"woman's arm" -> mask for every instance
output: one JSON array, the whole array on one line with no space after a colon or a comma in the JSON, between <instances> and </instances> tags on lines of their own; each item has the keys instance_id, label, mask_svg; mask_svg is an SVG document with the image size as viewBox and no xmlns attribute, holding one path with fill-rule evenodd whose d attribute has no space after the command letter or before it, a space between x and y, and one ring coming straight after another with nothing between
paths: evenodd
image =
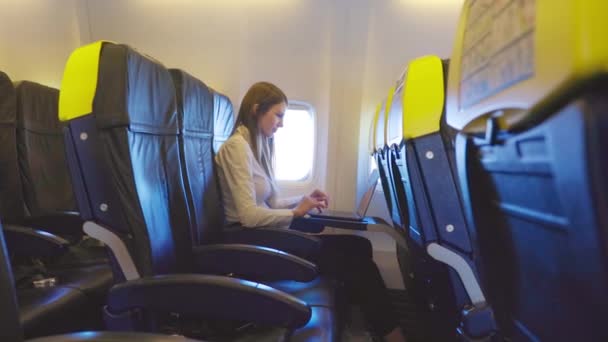
<instances>
[{"instance_id":1,"label":"woman's arm","mask_svg":"<svg viewBox=\"0 0 608 342\"><path fill-rule=\"evenodd\" d=\"M269 201L269 205L271 208L280 209L293 209L302 201L303 197L304 196L294 196L290 197L278 198L276 196L272 196Z\"/></svg>"},{"instance_id":2,"label":"woman's arm","mask_svg":"<svg viewBox=\"0 0 608 342\"><path fill-rule=\"evenodd\" d=\"M241 224L246 227L275 226L287 226L291 223L294 213L289 209L271 209L256 205L255 197L255 186L253 180L252 166L254 161L252 153L246 141L238 139L234 139L226 142L218 154L217 157L218 164L221 168L225 178L225 184L221 184L222 187L227 186L235 205L238 217Z\"/></svg>"},{"instance_id":3,"label":"woman's arm","mask_svg":"<svg viewBox=\"0 0 608 342\"><path fill-rule=\"evenodd\" d=\"M269 201L270 208L288 208L293 209L297 207L307 197L308 197L316 202L320 202L319 205L314 205L320 209L328 207L329 197L326 193L316 188L309 196L297 196L282 198L272 196Z\"/></svg>"}]
</instances>

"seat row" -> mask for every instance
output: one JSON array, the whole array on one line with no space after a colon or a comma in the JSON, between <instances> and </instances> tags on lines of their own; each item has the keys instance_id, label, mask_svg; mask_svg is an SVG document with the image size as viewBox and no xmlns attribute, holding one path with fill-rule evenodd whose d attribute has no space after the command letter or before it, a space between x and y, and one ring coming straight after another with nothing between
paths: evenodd
<instances>
[{"instance_id":1,"label":"seat row","mask_svg":"<svg viewBox=\"0 0 608 342\"><path fill-rule=\"evenodd\" d=\"M2 174L0 192L0 212L3 223L0 230L0 295L3 304L0 313L0 341L12 341L73 331L90 330L101 330L103 326L101 311L108 290L112 283L112 275L103 247L91 239L83 237L82 222L77 211L65 158L62 127L57 116L59 90L32 82L24 81L13 83L5 73L0 72L0 137L2 144L0 155ZM125 340L132 338L146 340L163 341L159 336L133 335L120 338L119 334L86 332L69 335L53 336L43 341L81 341L110 339Z\"/></svg>"},{"instance_id":2,"label":"seat row","mask_svg":"<svg viewBox=\"0 0 608 342\"><path fill-rule=\"evenodd\" d=\"M62 129L64 125L57 118L59 90L28 81L12 83L6 74L0 72L0 100L3 123L0 135L3 139L2 161L3 169L2 216L5 223L0 233L1 275L3 306L0 333L0 340L20 341L23 335L27 338L87 329L104 330L100 308L105 304L107 291L113 283L109 265L105 259L102 246L83 236L82 227L83 222L77 210L65 156L65 147ZM84 332L41 339L45 341L131 340L170 341L185 340L154 335L99 332ZM212 103L214 120L219 123L215 128L213 144L217 147L225 140L232 124L232 108L228 98L215 92ZM4 234L9 248L5 249Z\"/></svg>"},{"instance_id":3,"label":"seat row","mask_svg":"<svg viewBox=\"0 0 608 342\"><path fill-rule=\"evenodd\" d=\"M116 285L109 290L103 311L106 328L112 330L162 331L204 338L217 338L227 334L230 339L248 339L333 340L338 338L333 281L318 276L316 266L307 259L313 259L320 246L317 239L301 233L270 228L251 231L237 227L227 230L223 229L223 216L212 155L232 126L232 108L227 98L213 91L202 82L180 70L168 70L157 61L124 45L98 42L77 49L67 61L59 99L59 117L65 124L66 154L75 196L86 234L103 242L108 247Z\"/></svg>"},{"instance_id":4,"label":"seat row","mask_svg":"<svg viewBox=\"0 0 608 342\"><path fill-rule=\"evenodd\" d=\"M601 131L605 127L603 111L606 107L607 45L603 39L608 32L608 26L595 12L608 9L605 1L562 1L559 6L544 0L489 3L465 1L451 61L434 56L425 56L412 60L378 109L374 121L371 153L378 168L393 227L407 239L407 246L400 254L400 263L406 278L406 284L419 300L418 309L432 327L426 333L429 339L440 340L493 338L521 341L606 340L608 332L599 321L608 313L608 279L606 251L606 208L604 179L607 172Z\"/></svg>"},{"instance_id":5,"label":"seat row","mask_svg":"<svg viewBox=\"0 0 608 342\"><path fill-rule=\"evenodd\" d=\"M16 209L1 212L7 218L4 228L16 275L22 264L43 257L43 269L29 272L49 286L34 289L28 278L26 289L18 289L19 310L26 337L86 329L128 330L176 333L203 338L317 340L337 340L338 334L335 301L336 283L319 276L313 261L319 249L319 240L302 233L268 227L253 231L236 227L224 229L221 201L215 178L213 154L228 137L234 121L230 100L182 70L167 70L157 61L124 45L98 42L77 49L68 59L60 92L31 82L24 83L33 94L22 107L32 106L29 116L18 114L2 137L14 137L18 158L7 158L6 168L22 168L12 174L13 191L37 187L26 199L37 199L38 209L20 215ZM87 294L88 288L66 280L80 276L75 270L98 277L99 271L103 269L103 282L95 282L98 297L93 301L72 296ZM26 318L29 307L49 329L45 331ZM13 197L2 195L3 206L17 208L23 206ZM101 241L109 251L109 260L105 260L91 241ZM28 306L23 294L29 291L40 301ZM95 315L94 324L83 324L84 312ZM14 186L14 179L22 179L29 186ZM26 93L24 85L17 85L17 94ZM65 230L69 219L76 229ZM89 239L81 239L82 226ZM45 255L32 254L32 248L41 251ZM68 269L70 273L59 273L56 269ZM103 325L99 316L103 309ZM90 303L88 310L82 303Z\"/></svg>"},{"instance_id":6,"label":"seat row","mask_svg":"<svg viewBox=\"0 0 608 342\"><path fill-rule=\"evenodd\" d=\"M77 212L65 159L62 128L57 117L58 90L27 81L13 83L6 74L0 72L0 112L2 123L0 127L0 138L2 142L0 150L1 173L0 200L0 214L11 260L20 310L20 320L26 337L33 337L37 334L44 335L81 328L97 329L102 326L101 306L105 300L105 293L112 283L112 274L103 248L91 239L83 238L82 222Z\"/></svg>"},{"instance_id":7,"label":"seat row","mask_svg":"<svg viewBox=\"0 0 608 342\"><path fill-rule=\"evenodd\" d=\"M24 339L23 312L23 304L17 296L14 286L14 279L11 264L4 237L4 230L0 228L0 301L2 305L0 309L0 337L2 341L20 342ZM178 342L195 341L181 337L143 333L131 333L100 331L81 331L87 327L69 322L69 327L65 325L65 320L75 319L70 315L64 315L65 313L54 313L61 317L55 317L55 323L63 326L59 328L52 328L53 331L72 328L76 332L65 334L39 337L27 340L33 342L73 342L96 341L110 341L119 342L136 340L146 342ZM42 311L46 305L53 305L54 297L64 302L66 298L66 292L59 291L37 304L38 310ZM34 331L25 329L25 334L47 335L39 329Z\"/></svg>"}]
</instances>

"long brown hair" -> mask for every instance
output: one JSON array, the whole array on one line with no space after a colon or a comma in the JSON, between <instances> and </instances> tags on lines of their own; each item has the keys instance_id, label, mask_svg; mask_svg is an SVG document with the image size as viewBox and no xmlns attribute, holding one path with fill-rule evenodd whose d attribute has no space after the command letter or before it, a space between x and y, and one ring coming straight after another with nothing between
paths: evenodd
<instances>
[{"instance_id":1,"label":"long brown hair","mask_svg":"<svg viewBox=\"0 0 608 342\"><path fill-rule=\"evenodd\" d=\"M283 102L288 103L287 97L282 90L273 84L268 82L258 82L251 86L242 100L232 133L233 135L241 125L247 128L249 132L249 142L253 152L258 162L262 165L270 179L274 181L274 169L273 165L274 151L274 144L273 139L269 139L262 135L258 126L258 121L259 117L265 114L273 106Z\"/></svg>"}]
</instances>

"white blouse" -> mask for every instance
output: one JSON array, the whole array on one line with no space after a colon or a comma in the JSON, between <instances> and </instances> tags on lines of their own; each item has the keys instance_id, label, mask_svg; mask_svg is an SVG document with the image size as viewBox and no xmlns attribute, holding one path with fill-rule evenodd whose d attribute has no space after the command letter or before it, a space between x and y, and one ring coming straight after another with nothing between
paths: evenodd
<instances>
[{"instance_id":1,"label":"white blouse","mask_svg":"<svg viewBox=\"0 0 608 342\"><path fill-rule=\"evenodd\" d=\"M293 211L289 208L293 208L301 201L301 196L282 199L277 197L263 168L256 159L246 137L241 134L242 130L237 130L222 146L215 157L218 173L226 219L228 223L239 223L246 227L275 226L289 226L293 218ZM245 130L245 134L249 133Z\"/></svg>"}]
</instances>

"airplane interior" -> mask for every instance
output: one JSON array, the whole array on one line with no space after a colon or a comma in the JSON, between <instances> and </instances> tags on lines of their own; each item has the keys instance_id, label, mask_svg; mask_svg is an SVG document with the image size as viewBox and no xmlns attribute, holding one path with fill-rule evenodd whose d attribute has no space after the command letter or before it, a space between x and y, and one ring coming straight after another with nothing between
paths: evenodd
<instances>
[{"instance_id":1,"label":"airplane interior","mask_svg":"<svg viewBox=\"0 0 608 342\"><path fill-rule=\"evenodd\" d=\"M133 341L431 342L608 341L604 320L608 315L608 180L603 111L608 109L608 0L0 0L0 342Z\"/></svg>"}]
</instances>

